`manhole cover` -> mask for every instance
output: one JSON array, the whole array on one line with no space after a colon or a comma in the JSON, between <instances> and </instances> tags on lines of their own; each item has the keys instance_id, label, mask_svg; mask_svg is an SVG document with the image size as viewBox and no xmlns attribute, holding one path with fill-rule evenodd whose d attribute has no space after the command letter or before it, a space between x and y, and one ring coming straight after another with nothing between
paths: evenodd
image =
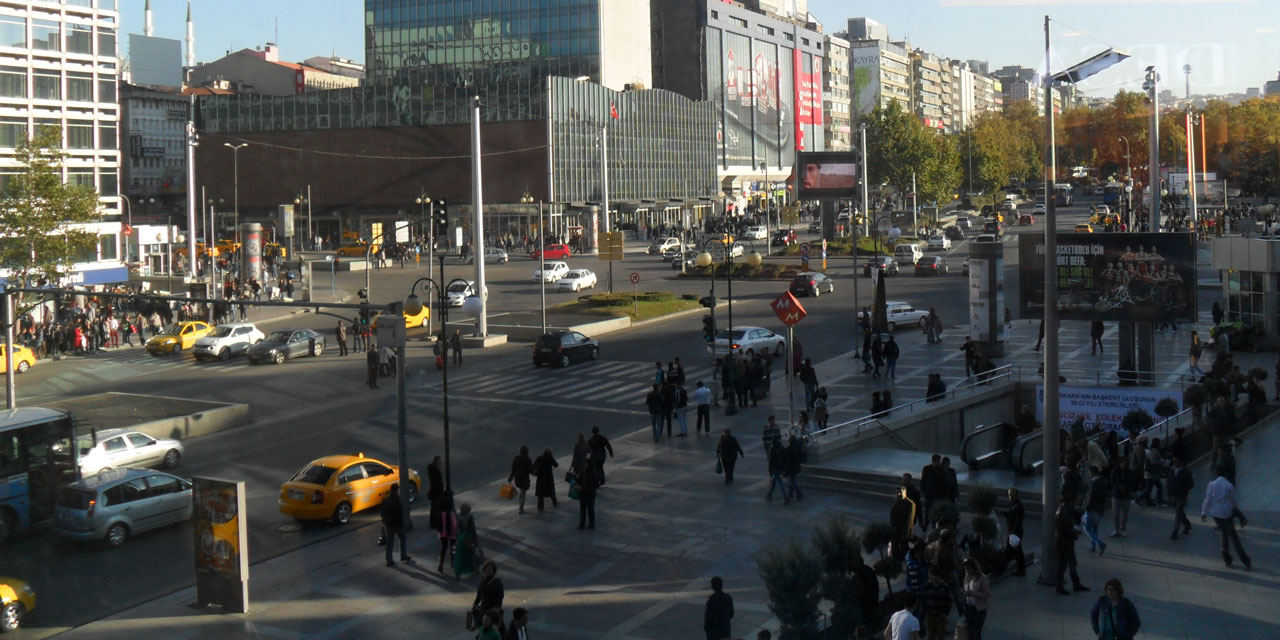
<instances>
[{"instance_id":1,"label":"manhole cover","mask_svg":"<svg viewBox=\"0 0 1280 640\"><path fill-rule=\"evenodd\" d=\"M302 526L297 523L283 523L275 527L278 532L287 533L297 532L302 530Z\"/></svg>"}]
</instances>

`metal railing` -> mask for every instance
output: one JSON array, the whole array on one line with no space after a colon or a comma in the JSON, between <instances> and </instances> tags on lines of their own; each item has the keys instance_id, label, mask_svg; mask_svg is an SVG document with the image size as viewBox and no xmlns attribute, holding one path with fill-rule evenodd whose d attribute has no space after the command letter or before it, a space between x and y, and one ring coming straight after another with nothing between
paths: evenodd
<instances>
[{"instance_id":1,"label":"metal railing","mask_svg":"<svg viewBox=\"0 0 1280 640\"><path fill-rule=\"evenodd\" d=\"M1042 459L1043 448L1039 446L1032 446L1044 436L1044 430L1040 429L1019 439L1015 444L1013 452L1013 466L1015 470L1026 471L1031 470L1034 465ZM1187 408L1176 414L1158 422L1140 432L1137 436L1157 436L1163 443L1167 440L1176 428L1187 426L1189 416L1191 416L1189 433L1194 432L1196 428L1193 409ZM1104 431L1096 431L1085 438L1089 441L1096 441ZM1117 440L1117 445L1123 445L1131 440L1128 436Z\"/></svg>"}]
</instances>

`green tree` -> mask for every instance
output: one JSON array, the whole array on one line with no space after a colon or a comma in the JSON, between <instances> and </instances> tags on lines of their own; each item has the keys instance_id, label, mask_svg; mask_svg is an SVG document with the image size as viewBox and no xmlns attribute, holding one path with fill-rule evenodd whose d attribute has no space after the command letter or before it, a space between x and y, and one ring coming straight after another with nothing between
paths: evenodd
<instances>
[{"instance_id":1,"label":"green tree","mask_svg":"<svg viewBox=\"0 0 1280 640\"><path fill-rule=\"evenodd\" d=\"M858 626L864 622L858 598L859 592L856 572L864 563L859 551L861 542L856 530L845 517L832 517L816 528L813 537L813 545L822 562L822 578L820 584L820 594L832 603L831 626L840 637L850 637Z\"/></svg>"},{"instance_id":2,"label":"green tree","mask_svg":"<svg viewBox=\"0 0 1280 640\"><path fill-rule=\"evenodd\" d=\"M951 201L956 190L960 186L963 174L956 136L933 135L931 142L932 152L927 156L918 180L917 189L923 201L942 204Z\"/></svg>"},{"instance_id":3,"label":"green tree","mask_svg":"<svg viewBox=\"0 0 1280 640\"><path fill-rule=\"evenodd\" d=\"M27 287L43 283L55 283L68 274L73 263L94 252L97 241L97 234L74 226L98 221L99 198L93 187L67 185L61 176L66 154L61 147L61 128L56 126L40 126L33 138L23 137L15 150L19 170L10 180L4 194L0 198L0 226L4 227L6 236L0 243L0 261L10 272L8 282Z\"/></svg>"},{"instance_id":4,"label":"green tree","mask_svg":"<svg viewBox=\"0 0 1280 640\"><path fill-rule=\"evenodd\" d=\"M784 545L774 546L765 550L757 562L758 570L769 597L768 607L781 623L780 635L782 640L802 640L816 637L818 628L818 607L821 597L819 587L822 577L821 561L817 554L799 540L792 538Z\"/></svg>"},{"instance_id":5,"label":"green tree","mask_svg":"<svg viewBox=\"0 0 1280 640\"><path fill-rule=\"evenodd\" d=\"M886 184L894 186L901 194L910 190L913 173L919 179L930 156L935 151L929 138L930 134L913 114L904 110L898 102L891 101L888 107L878 106L864 118L867 128L867 161L868 179L873 184Z\"/></svg>"}]
</instances>

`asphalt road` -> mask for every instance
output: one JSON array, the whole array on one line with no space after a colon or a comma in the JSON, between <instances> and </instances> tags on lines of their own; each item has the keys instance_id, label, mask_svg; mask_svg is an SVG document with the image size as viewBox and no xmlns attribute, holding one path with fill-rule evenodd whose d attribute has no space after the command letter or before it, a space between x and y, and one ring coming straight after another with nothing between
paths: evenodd
<instances>
[{"instance_id":1,"label":"asphalt road","mask_svg":"<svg viewBox=\"0 0 1280 640\"><path fill-rule=\"evenodd\" d=\"M150 358L137 348L41 364L17 379L20 402L27 407L46 400L113 391L249 403L254 420L242 428L189 440L179 476L205 475L247 481L250 562L258 562L344 532L344 528L327 524L302 527L276 510L279 485L308 461L327 454L357 452L395 463L396 421L394 382L386 379L377 391L364 386L363 356L338 357L332 343L322 357L294 360L280 366L250 366L240 358L223 363L195 363L190 357ZM648 427L643 399L654 361L681 357L691 381L710 378L710 363L702 342L700 314L692 314L601 337L601 360L561 370L532 368L527 343L468 353L463 368L450 370L450 417L453 485L463 491L504 476L516 446L526 442L535 453L548 446L566 463L576 434L598 424L609 435ZM41 598L31 625L48 629L79 625L194 583L191 527L186 524L140 535L117 550L63 542L50 535L28 535L5 546L0 573L29 580ZM795 329L806 353L833 355L852 349L853 310L870 302L870 280L860 277L858 305L854 302L851 258L830 260L836 293L802 301L809 314ZM439 371L435 371L428 344L411 342L406 363L410 465L423 473L430 456L443 451ZM947 326L961 324L968 308L960 269L968 242L959 242L945 254L953 273L938 277L912 277L908 271L887 281L889 298L937 308ZM498 324L502 312L538 309L540 296L530 276L537 263L525 258L489 268L490 312ZM628 290L627 273L640 273L641 289L705 295L709 281L673 278L673 271L654 256L630 255L615 267L615 286ZM786 281L734 282L734 323L784 330L767 305L787 285ZM374 301L406 296L414 280L427 274L424 267L373 271ZM1009 227L1006 239L1006 289L1012 309L1017 289L1016 235L1044 229L1040 220L1032 227ZM266 329L290 326L329 328L336 319L308 314L270 322ZM335 285L352 292L364 283L362 272L336 275ZM1060 226L1066 231L1086 213L1085 202L1063 212ZM607 264L573 257L570 267L600 266L601 290L606 290ZM547 291L548 304L572 301L576 294ZM449 264L448 278L468 275L472 268ZM359 514L349 527L375 522L376 514ZM328 274L318 273L317 286L327 286ZM724 299L723 283L717 282L717 295Z\"/></svg>"}]
</instances>

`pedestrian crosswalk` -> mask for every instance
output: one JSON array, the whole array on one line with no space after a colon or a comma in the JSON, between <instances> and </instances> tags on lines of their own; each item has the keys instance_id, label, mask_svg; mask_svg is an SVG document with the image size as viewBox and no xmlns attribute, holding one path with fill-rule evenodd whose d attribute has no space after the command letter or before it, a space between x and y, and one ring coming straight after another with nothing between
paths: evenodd
<instances>
[{"instance_id":1,"label":"pedestrian crosswalk","mask_svg":"<svg viewBox=\"0 0 1280 640\"><path fill-rule=\"evenodd\" d=\"M86 385L118 381L139 376L158 373L179 368L194 367L208 368L221 374L247 368L249 364L245 358L239 357L224 361L197 362L190 353L154 357L140 347L126 347L114 350L98 352L81 356L63 357L56 366L65 370L47 378L45 382L59 392L65 393L74 391ZM52 363L45 362L45 367Z\"/></svg>"},{"instance_id":2,"label":"pedestrian crosswalk","mask_svg":"<svg viewBox=\"0 0 1280 640\"><path fill-rule=\"evenodd\" d=\"M605 404L635 407L641 405L654 380L653 362L602 360L576 364L566 368L542 367L514 367L501 371L469 371L450 368L448 383L451 394L481 397L508 398L533 398L571 401L582 404ZM685 368L686 388L691 392L699 379L710 384L712 377L712 368L708 362L703 366ZM439 389L442 383L440 371L429 371L419 386L424 389Z\"/></svg>"}]
</instances>

